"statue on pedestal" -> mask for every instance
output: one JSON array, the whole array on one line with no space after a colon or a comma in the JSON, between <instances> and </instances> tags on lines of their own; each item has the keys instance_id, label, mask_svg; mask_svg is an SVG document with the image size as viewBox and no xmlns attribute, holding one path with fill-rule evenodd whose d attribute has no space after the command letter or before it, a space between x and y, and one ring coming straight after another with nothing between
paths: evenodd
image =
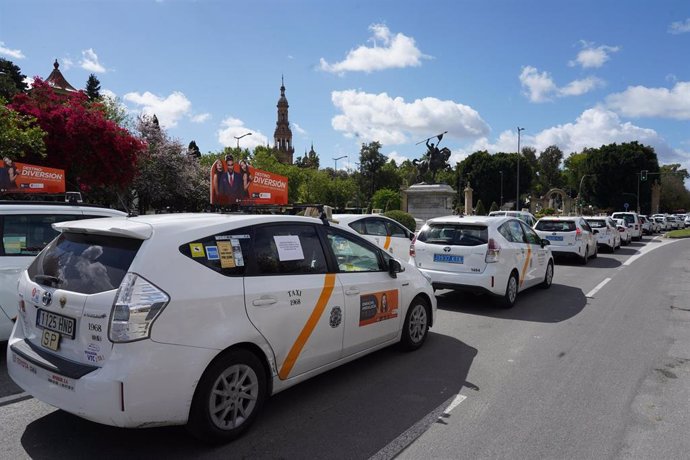
<instances>
[{"instance_id":1,"label":"statue on pedestal","mask_svg":"<svg viewBox=\"0 0 690 460\"><path fill-rule=\"evenodd\" d=\"M428 171L430 171L432 176L432 183L435 183L437 171L450 169L448 162L451 152L446 146L439 150L438 145L447 131L436 136L438 140L436 144L428 142L434 137L428 138L424 141L427 147L427 152L423 155L421 159L414 159L413 164L417 167L418 173L418 181L421 181Z\"/></svg>"}]
</instances>

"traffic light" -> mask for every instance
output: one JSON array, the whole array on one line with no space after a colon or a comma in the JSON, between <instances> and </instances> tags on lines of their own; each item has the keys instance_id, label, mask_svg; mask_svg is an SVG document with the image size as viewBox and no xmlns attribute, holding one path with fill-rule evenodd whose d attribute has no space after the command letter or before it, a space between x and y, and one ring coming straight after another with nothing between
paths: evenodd
<instances>
[{"instance_id":1,"label":"traffic light","mask_svg":"<svg viewBox=\"0 0 690 460\"><path fill-rule=\"evenodd\" d=\"M640 174L640 179L641 181L645 181L647 180L647 176L648 170L642 170Z\"/></svg>"}]
</instances>

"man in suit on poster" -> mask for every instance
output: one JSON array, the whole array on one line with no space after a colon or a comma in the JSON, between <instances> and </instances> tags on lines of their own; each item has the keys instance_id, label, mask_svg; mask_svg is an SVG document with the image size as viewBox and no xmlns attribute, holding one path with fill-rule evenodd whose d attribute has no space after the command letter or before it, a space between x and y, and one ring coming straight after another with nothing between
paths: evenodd
<instances>
[{"instance_id":1,"label":"man in suit on poster","mask_svg":"<svg viewBox=\"0 0 690 460\"><path fill-rule=\"evenodd\" d=\"M229 195L230 199L229 203L232 205L236 203L242 197L243 185L242 177L240 173L236 171L234 163L234 159L232 155L226 155L227 173L227 179L229 187Z\"/></svg>"}]
</instances>

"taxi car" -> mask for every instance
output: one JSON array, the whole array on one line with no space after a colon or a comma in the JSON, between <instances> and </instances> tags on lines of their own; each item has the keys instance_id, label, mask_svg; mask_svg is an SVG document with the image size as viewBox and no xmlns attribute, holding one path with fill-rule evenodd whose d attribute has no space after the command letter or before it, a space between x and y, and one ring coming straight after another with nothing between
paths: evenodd
<instances>
[{"instance_id":1,"label":"taxi car","mask_svg":"<svg viewBox=\"0 0 690 460\"><path fill-rule=\"evenodd\" d=\"M543 217L536 223L534 228L539 236L548 240L551 242L551 250L556 255L566 255L578 257L582 264L587 264L590 257L596 258L598 254L597 236L600 230L592 229L584 218L575 216L577 217Z\"/></svg>"},{"instance_id":2,"label":"taxi car","mask_svg":"<svg viewBox=\"0 0 690 460\"><path fill-rule=\"evenodd\" d=\"M414 233L393 219L377 214L333 214L333 219L341 225L346 225L367 239L386 250L395 257L401 260L407 260L411 241L414 237Z\"/></svg>"},{"instance_id":3,"label":"taxi car","mask_svg":"<svg viewBox=\"0 0 690 460\"><path fill-rule=\"evenodd\" d=\"M627 228L628 226L628 231L631 235L632 239L636 241L641 241L643 232L642 225L639 216L636 212L614 212L611 217L615 219L623 219L626 223Z\"/></svg>"},{"instance_id":4,"label":"taxi car","mask_svg":"<svg viewBox=\"0 0 690 460\"><path fill-rule=\"evenodd\" d=\"M585 219L591 228L598 230L597 239L597 243L599 247L605 248L611 252L613 252L621 246L621 237L616 225L612 218L608 216L600 216L596 217L586 217Z\"/></svg>"},{"instance_id":5,"label":"taxi car","mask_svg":"<svg viewBox=\"0 0 690 460\"><path fill-rule=\"evenodd\" d=\"M542 240L533 229L519 219L502 216L491 217L483 216L449 216L430 219L420 231L410 249L410 262L430 278L434 289L454 289L488 293L498 297L502 306L509 308L515 304L518 292L538 284L547 289L551 286L554 273L554 265L548 240Z\"/></svg>"},{"instance_id":6,"label":"taxi car","mask_svg":"<svg viewBox=\"0 0 690 460\"><path fill-rule=\"evenodd\" d=\"M23 389L40 400L91 421L122 427L134 427L185 424L191 433L210 442L225 442L238 436L252 424L268 396L370 352L396 343L408 351L421 347L436 316L436 301L430 283L416 268L404 265L358 235L315 218L292 216L200 214L173 214L94 220L55 224L61 232L20 276L18 290L20 314L7 347L8 374Z\"/></svg>"},{"instance_id":7,"label":"taxi car","mask_svg":"<svg viewBox=\"0 0 690 460\"><path fill-rule=\"evenodd\" d=\"M0 342L9 338L17 312L16 288L18 275L31 263L34 257L59 233L50 226L58 222L99 217L118 216L126 216L126 213L117 210L84 204L66 204L62 202L0 201L0 276Z\"/></svg>"}]
</instances>

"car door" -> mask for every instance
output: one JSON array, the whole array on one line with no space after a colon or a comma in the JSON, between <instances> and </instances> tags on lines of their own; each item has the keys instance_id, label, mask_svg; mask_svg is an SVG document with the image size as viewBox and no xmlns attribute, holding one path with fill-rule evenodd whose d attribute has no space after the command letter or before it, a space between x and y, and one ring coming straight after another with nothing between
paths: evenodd
<instances>
[{"instance_id":1,"label":"car door","mask_svg":"<svg viewBox=\"0 0 690 460\"><path fill-rule=\"evenodd\" d=\"M335 361L341 357L344 329L341 323L344 302L341 284L337 282L336 275L328 272L326 255L315 225L309 224L282 223L259 226L254 229L252 257L247 257L247 271L244 281L246 310L251 321L266 339L274 351L279 378L283 380L302 374Z\"/></svg>"},{"instance_id":2,"label":"car door","mask_svg":"<svg viewBox=\"0 0 690 460\"><path fill-rule=\"evenodd\" d=\"M543 246L539 235L530 227L522 222L522 226L528 246L528 256L526 279L525 285L532 286L538 284L544 279L550 251L547 246Z\"/></svg>"},{"instance_id":3,"label":"car door","mask_svg":"<svg viewBox=\"0 0 690 460\"><path fill-rule=\"evenodd\" d=\"M499 231L509 243L506 248L501 247L501 252L507 252L507 257L503 260L514 266L510 267L506 267L509 271L514 268L518 271L519 277L519 290L526 288L525 283L529 267L528 263L531 256L531 248L527 243L523 228L519 220L513 218L500 226Z\"/></svg>"},{"instance_id":4,"label":"car door","mask_svg":"<svg viewBox=\"0 0 690 460\"><path fill-rule=\"evenodd\" d=\"M390 244L388 250L391 255L402 261L407 261L409 257L409 250L411 242L411 237L410 239L411 232L397 222L386 220L386 223L390 240Z\"/></svg>"},{"instance_id":5,"label":"car door","mask_svg":"<svg viewBox=\"0 0 690 460\"><path fill-rule=\"evenodd\" d=\"M345 328L344 332L343 355L348 356L396 338L403 320L401 305L410 300L402 298L401 279L391 277L386 266L381 250L364 240L335 228L325 227L327 243L337 264L337 279L344 292L344 318Z\"/></svg>"},{"instance_id":6,"label":"car door","mask_svg":"<svg viewBox=\"0 0 690 460\"><path fill-rule=\"evenodd\" d=\"M597 251L597 235L595 235L593 230L585 219L578 219L578 225L581 229L583 233L583 239L587 245L589 254L595 254Z\"/></svg>"}]
</instances>

